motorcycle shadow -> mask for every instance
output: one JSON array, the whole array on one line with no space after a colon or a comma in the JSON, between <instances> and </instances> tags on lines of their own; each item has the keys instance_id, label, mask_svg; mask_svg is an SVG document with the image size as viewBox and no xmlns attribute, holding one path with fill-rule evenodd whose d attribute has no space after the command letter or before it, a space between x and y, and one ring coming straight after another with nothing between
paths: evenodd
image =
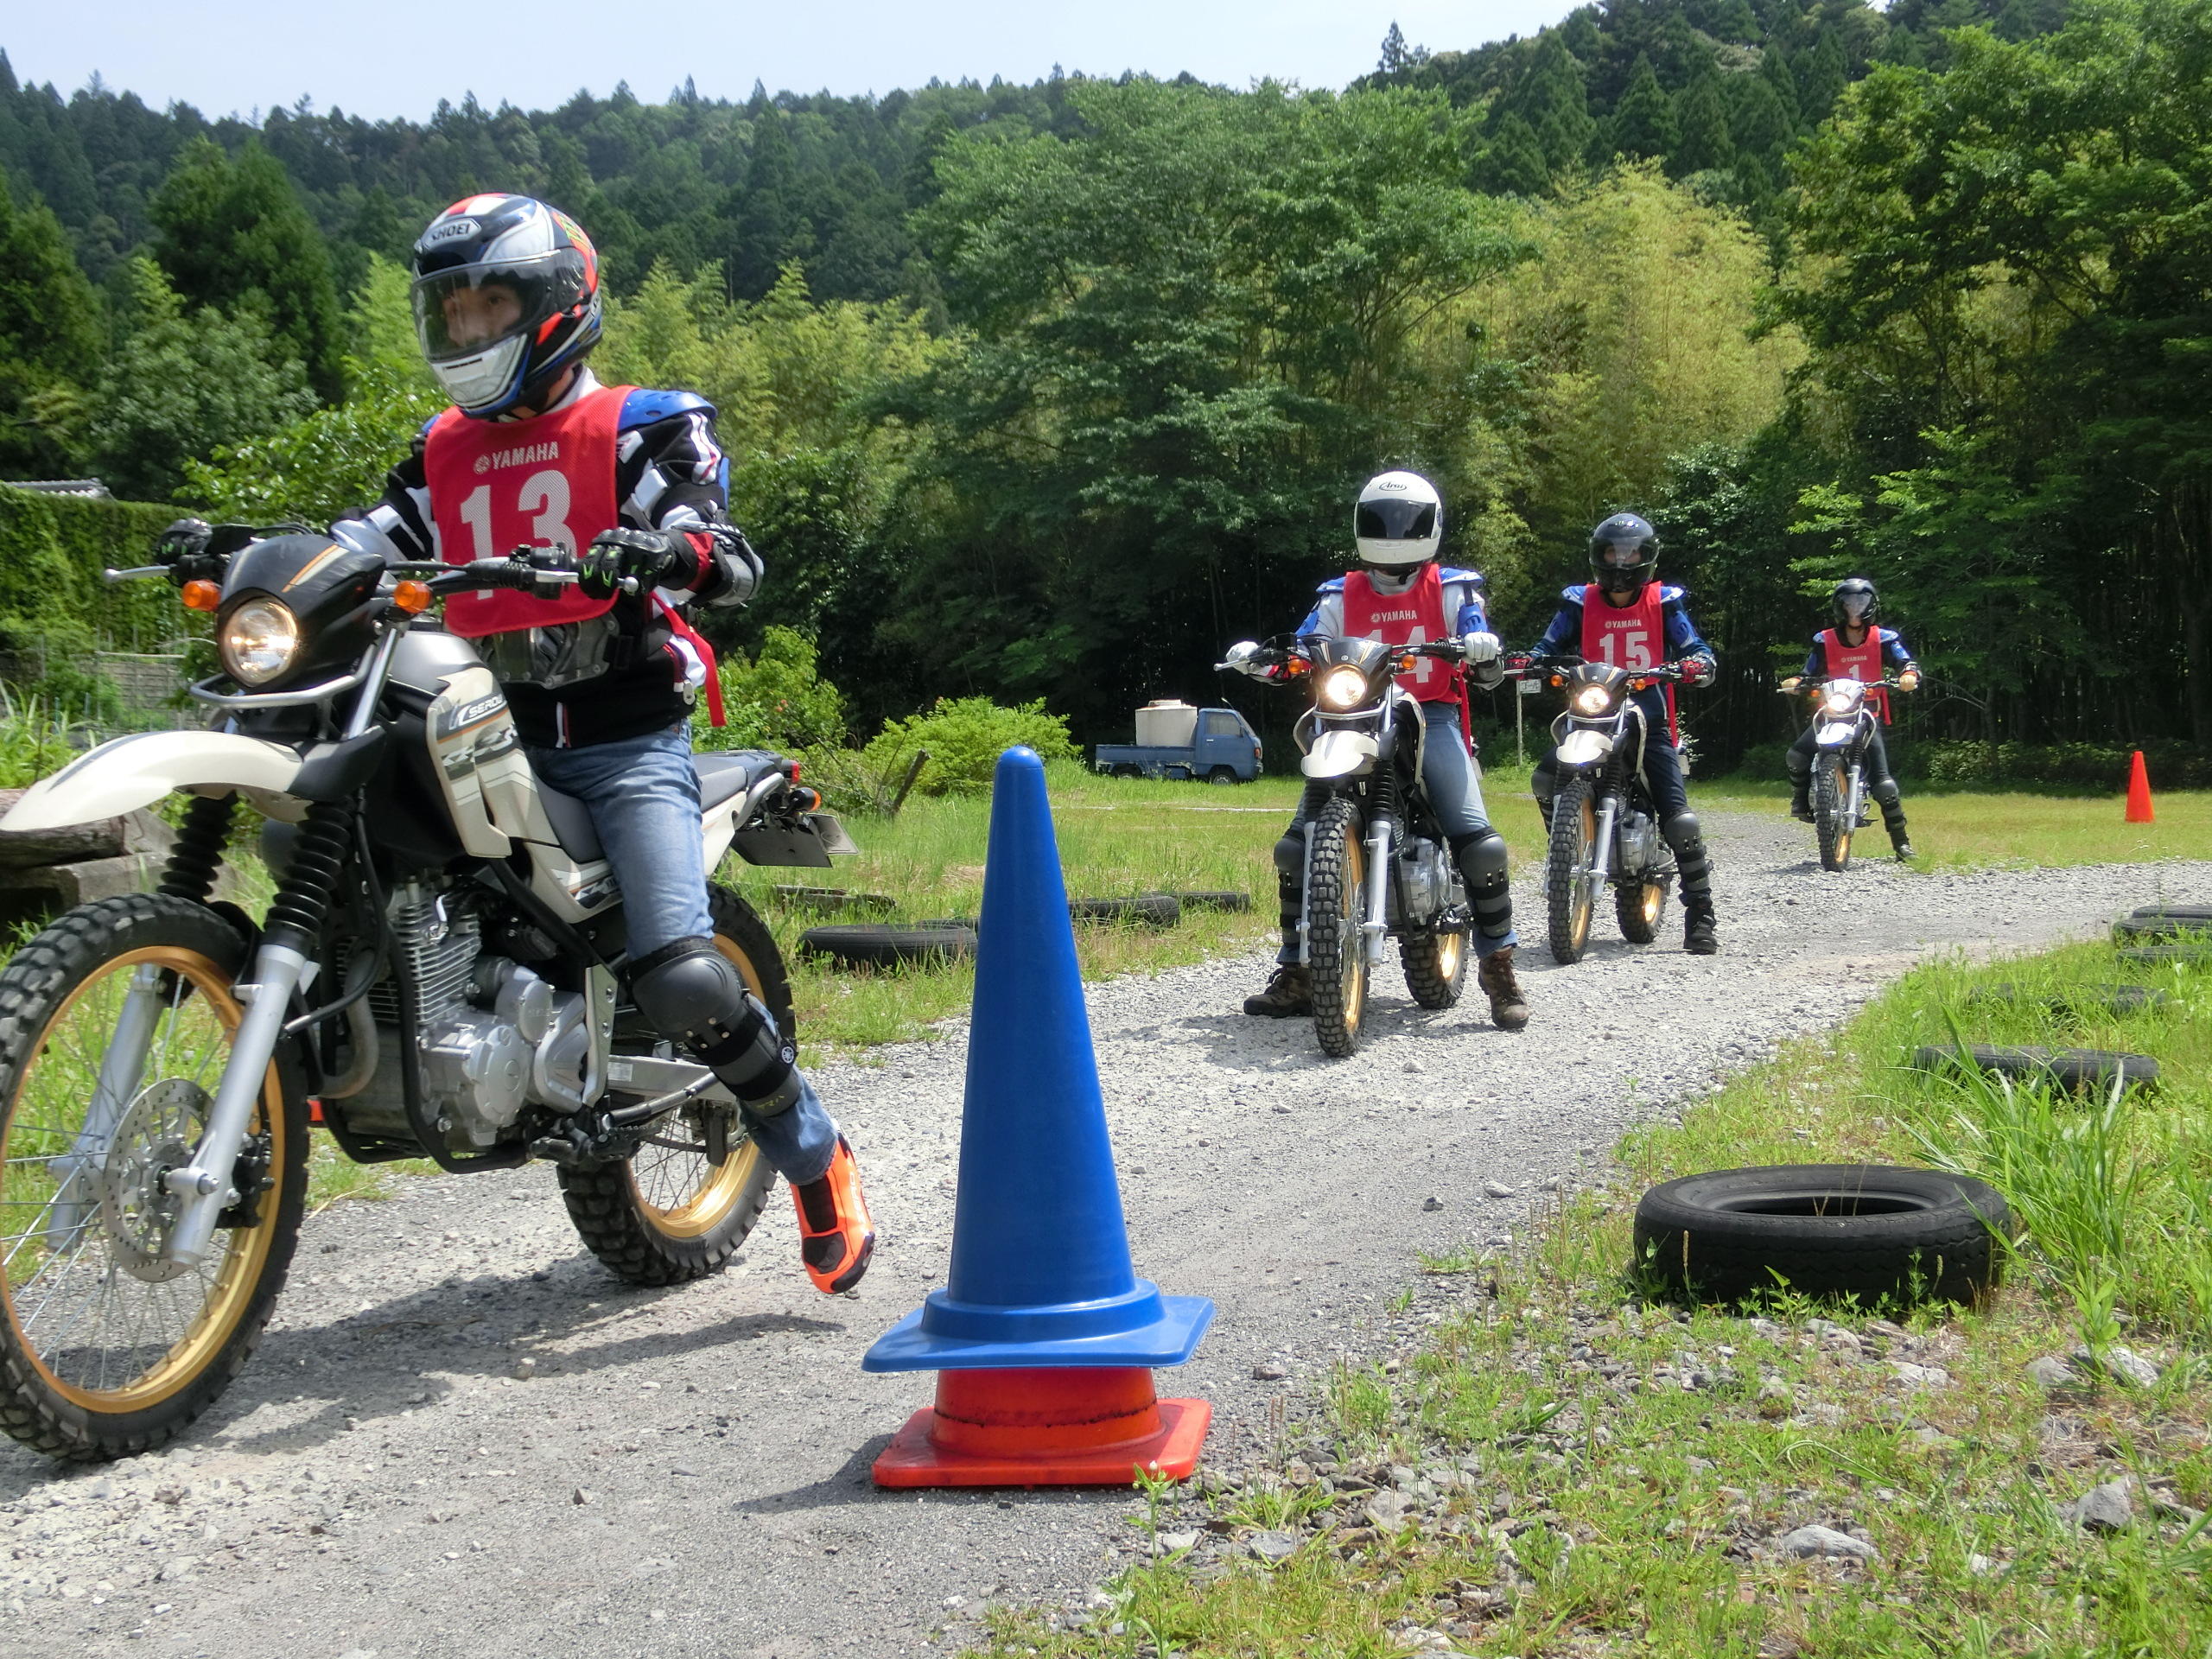
<instances>
[{"instance_id":1,"label":"motorcycle shadow","mask_svg":"<svg viewBox=\"0 0 2212 1659\"><path fill-rule=\"evenodd\" d=\"M715 1319L696 1327L613 1333L639 1313L671 1298L699 1294L706 1285L636 1289L612 1281L586 1258L572 1258L543 1281L488 1272L448 1281L323 1323L270 1329L247 1366L219 1402L173 1445L227 1456L306 1450L416 1410L430 1410L456 1392L456 1383L510 1376L519 1359L533 1358L537 1379L517 1388L773 1337L841 1335L847 1328L839 1321L764 1312ZM0 1503L84 1471L10 1445L0 1452ZM265 1429L234 1432L257 1412L274 1408L283 1419ZM601 1330L605 1338L577 1344Z\"/></svg>"}]
</instances>

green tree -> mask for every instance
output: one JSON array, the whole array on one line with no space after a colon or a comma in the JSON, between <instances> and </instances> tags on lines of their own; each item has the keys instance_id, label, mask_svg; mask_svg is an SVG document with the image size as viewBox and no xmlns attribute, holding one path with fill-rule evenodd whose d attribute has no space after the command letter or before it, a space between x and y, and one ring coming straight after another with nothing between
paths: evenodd
<instances>
[{"instance_id":1,"label":"green tree","mask_svg":"<svg viewBox=\"0 0 2212 1659\"><path fill-rule=\"evenodd\" d=\"M1671 101L1659 82L1648 56L1637 56L1628 86L1607 127L1607 140L1611 154L1633 159L1662 158L1671 155L1680 139Z\"/></svg>"},{"instance_id":2,"label":"green tree","mask_svg":"<svg viewBox=\"0 0 2212 1659\"><path fill-rule=\"evenodd\" d=\"M1552 178L1542 146L1521 115L1509 113L1499 121L1477 162L1474 179L1478 188L1493 194L1537 197L1548 192Z\"/></svg>"},{"instance_id":3,"label":"green tree","mask_svg":"<svg viewBox=\"0 0 2212 1659\"><path fill-rule=\"evenodd\" d=\"M0 175L0 469L16 477L57 474L73 464L73 436L83 418L83 389L96 374L103 343L99 306L96 294L70 254L65 233L53 213L42 206L16 207L4 175Z\"/></svg>"},{"instance_id":4,"label":"green tree","mask_svg":"<svg viewBox=\"0 0 2212 1659\"><path fill-rule=\"evenodd\" d=\"M226 446L279 430L312 408L315 400L300 366L252 310L232 318L211 306L188 311L154 261L140 257L126 267L126 336L110 358L97 386L86 440L91 456L116 493L140 500L168 499L180 488L188 463Z\"/></svg>"},{"instance_id":5,"label":"green tree","mask_svg":"<svg viewBox=\"0 0 2212 1659\"><path fill-rule=\"evenodd\" d=\"M315 391L329 402L343 395L342 339L340 309L328 250L305 210L282 164L256 141L233 162L210 140L200 138L187 148L148 208L158 231L154 252L176 293L188 302L237 315L259 310L270 330L305 368Z\"/></svg>"},{"instance_id":6,"label":"green tree","mask_svg":"<svg viewBox=\"0 0 2212 1659\"><path fill-rule=\"evenodd\" d=\"M1670 155L1670 171L1680 176L1695 173L1724 169L1732 165L1736 152L1719 75L1708 69L1684 90L1679 104L1679 138Z\"/></svg>"}]
</instances>

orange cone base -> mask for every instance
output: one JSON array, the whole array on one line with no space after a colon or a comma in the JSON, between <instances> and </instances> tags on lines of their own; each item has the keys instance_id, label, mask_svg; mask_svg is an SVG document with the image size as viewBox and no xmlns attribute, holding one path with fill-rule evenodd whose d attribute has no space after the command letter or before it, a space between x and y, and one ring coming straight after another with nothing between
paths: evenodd
<instances>
[{"instance_id":1,"label":"orange cone base","mask_svg":"<svg viewBox=\"0 0 2212 1659\"><path fill-rule=\"evenodd\" d=\"M1038 1369L940 1372L937 1406L915 1413L872 1466L874 1484L887 1488L961 1486L1131 1485L1137 1471L1181 1480L1194 1472L1211 1420L1211 1402L1196 1399L1157 1399L1148 1369Z\"/></svg>"}]
</instances>

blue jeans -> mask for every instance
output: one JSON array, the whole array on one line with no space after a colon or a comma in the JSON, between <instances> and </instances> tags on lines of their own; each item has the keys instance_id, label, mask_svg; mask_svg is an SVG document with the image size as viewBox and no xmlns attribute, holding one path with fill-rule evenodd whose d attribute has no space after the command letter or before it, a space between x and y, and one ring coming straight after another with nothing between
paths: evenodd
<instances>
[{"instance_id":1,"label":"blue jeans","mask_svg":"<svg viewBox=\"0 0 2212 1659\"><path fill-rule=\"evenodd\" d=\"M585 804L606 857L622 885L628 951L633 960L681 938L711 938L715 931L709 904L699 789L686 728L679 728L579 748L529 748L528 760L543 783ZM838 1132L810 1083L802 1082L800 1098L790 1109L765 1119L740 1109L754 1142L774 1167L795 1185L817 1179L828 1170Z\"/></svg>"}]
</instances>

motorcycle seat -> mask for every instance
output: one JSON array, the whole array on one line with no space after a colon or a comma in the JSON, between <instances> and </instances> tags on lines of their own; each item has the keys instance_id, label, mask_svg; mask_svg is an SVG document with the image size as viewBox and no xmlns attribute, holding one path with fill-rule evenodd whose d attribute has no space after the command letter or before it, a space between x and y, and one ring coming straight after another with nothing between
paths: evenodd
<instances>
[{"instance_id":1,"label":"motorcycle seat","mask_svg":"<svg viewBox=\"0 0 2212 1659\"><path fill-rule=\"evenodd\" d=\"M541 781L538 785L539 798L561 847L578 861L597 860L604 855L585 803L580 798L556 791Z\"/></svg>"},{"instance_id":2,"label":"motorcycle seat","mask_svg":"<svg viewBox=\"0 0 2212 1659\"><path fill-rule=\"evenodd\" d=\"M713 808L769 776L785 772L791 764L784 756L769 751L735 750L693 753L690 760L700 782L702 810Z\"/></svg>"}]
</instances>

